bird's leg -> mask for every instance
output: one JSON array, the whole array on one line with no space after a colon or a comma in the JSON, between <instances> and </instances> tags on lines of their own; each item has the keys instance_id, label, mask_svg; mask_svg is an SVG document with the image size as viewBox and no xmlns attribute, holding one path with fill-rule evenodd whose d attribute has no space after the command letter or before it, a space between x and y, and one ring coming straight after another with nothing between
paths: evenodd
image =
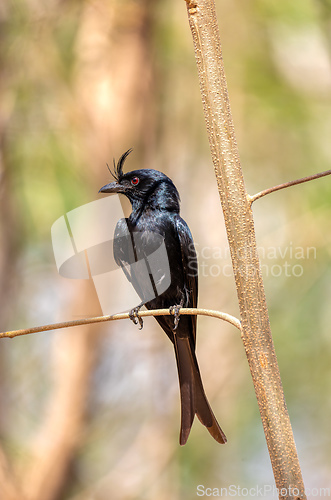
<instances>
[{"instance_id":1,"label":"bird's leg","mask_svg":"<svg viewBox=\"0 0 331 500\"><path fill-rule=\"evenodd\" d=\"M129 313L129 317L132 322L136 325L139 323L140 327L140 331L143 327L143 320L139 315L138 317L138 313L140 309L144 304L143 302L137 306L130 311Z\"/></svg>"},{"instance_id":2,"label":"bird's leg","mask_svg":"<svg viewBox=\"0 0 331 500\"><path fill-rule=\"evenodd\" d=\"M169 311L174 317L174 325L173 330L174 332L177 328L179 323L180 317L180 309L183 307L184 301L183 297L180 302L180 304L174 305L169 307Z\"/></svg>"}]
</instances>

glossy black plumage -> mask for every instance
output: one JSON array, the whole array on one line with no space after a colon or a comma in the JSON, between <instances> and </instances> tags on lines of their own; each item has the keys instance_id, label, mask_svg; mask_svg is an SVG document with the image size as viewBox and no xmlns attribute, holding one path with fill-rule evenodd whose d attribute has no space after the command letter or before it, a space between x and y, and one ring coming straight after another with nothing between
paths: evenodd
<instances>
[{"instance_id":1,"label":"glossy black plumage","mask_svg":"<svg viewBox=\"0 0 331 500\"><path fill-rule=\"evenodd\" d=\"M151 309L168 308L178 305L182 307L196 307L198 291L197 260L192 237L186 222L179 216L179 194L172 181L163 173L150 169L144 169L123 173L123 164L131 149L123 154L113 172L114 181L99 190L104 193L121 193L128 197L132 206L132 212L128 218L118 221L114 237L114 258L131 282L146 308ZM155 318L174 345L179 378L181 402L181 421L180 444L185 444L189 435L195 413L218 443L226 443L226 438L212 411L205 394L195 353L196 331L196 316L181 315L176 329L173 316L159 316ZM148 256L159 249L163 240L167 254L166 262L159 259L151 272L148 266L147 271L151 280L147 280L142 269L136 266L137 261L148 263ZM159 288L168 283L167 278L170 283L166 290L158 294Z\"/></svg>"}]
</instances>

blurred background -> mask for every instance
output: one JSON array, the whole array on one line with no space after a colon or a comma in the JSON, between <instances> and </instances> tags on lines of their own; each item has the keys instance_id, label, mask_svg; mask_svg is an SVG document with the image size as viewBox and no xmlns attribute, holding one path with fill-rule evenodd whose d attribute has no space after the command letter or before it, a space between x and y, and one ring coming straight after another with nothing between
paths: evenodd
<instances>
[{"instance_id":1,"label":"blurred background","mask_svg":"<svg viewBox=\"0 0 331 500\"><path fill-rule=\"evenodd\" d=\"M106 166L130 147L135 147L125 167L129 170L145 167L162 170L173 179L182 197L182 214L191 228L198 251L200 270L199 306L239 314L221 210L205 128L192 43L184 1L120 0L63 1L55 0L0 1L0 331L4 331L102 314L93 285L89 280L68 280L57 274L49 232L54 221L72 209L100 198L97 190L111 179ZM274 484L272 472L250 374L240 336L234 328L213 318L199 317L197 351L207 395L229 442L225 447L217 444L196 419L186 447L178 446L180 418L178 382L173 348L153 318L146 319L142 332L128 321L42 333L0 342L0 500L52 500L193 499L203 488L248 488ZM252 194L271 186L331 168L331 0L252 0L248 2L217 0L217 6L230 99L247 189ZM331 398L331 237L330 232L331 178L327 177L267 196L254 204L256 230L276 351L306 487L318 498L326 496L321 488L330 488L331 443L330 432ZM222 490L223 499L235 496L229 492ZM271 492L263 498L277 498Z\"/></svg>"}]
</instances>

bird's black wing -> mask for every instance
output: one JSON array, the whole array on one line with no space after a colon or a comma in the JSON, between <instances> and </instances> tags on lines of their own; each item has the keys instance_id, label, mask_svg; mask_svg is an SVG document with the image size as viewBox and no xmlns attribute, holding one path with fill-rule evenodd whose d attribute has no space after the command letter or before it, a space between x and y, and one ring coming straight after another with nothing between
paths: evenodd
<instances>
[{"instance_id":1,"label":"bird's black wing","mask_svg":"<svg viewBox=\"0 0 331 500\"><path fill-rule=\"evenodd\" d=\"M114 231L113 250L114 259L117 265L121 267L125 275L129 282L132 282L131 274L130 269L130 263L132 260L132 249L130 233L128 227L127 219L123 218L118 221Z\"/></svg>"},{"instance_id":2,"label":"bird's black wing","mask_svg":"<svg viewBox=\"0 0 331 500\"><path fill-rule=\"evenodd\" d=\"M179 216L175 220L176 226L176 231L178 236L180 247L181 263L183 271L184 281L184 302L183 306L190 308L197 308L198 290L198 266L196 253L192 236L190 231L185 221ZM196 328L197 316L190 316L192 340L195 348L196 336Z\"/></svg>"},{"instance_id":3,"label":"bird's black wing","mask_svg":"<svg viewBox=\"0 0 331 500\"><path fill-rule=\"evenodd\" d=\"M161 285L165 274L170 275L170 271L166 269L167 261L166 256L162 256L155 263L152 258L154 253L159 249L163 239L160 234L150 229L142 231L137 229L131 225L129 219L120 219L116 225L113 244L113 250L115 262L121 267L127 279L132 285L139 296L143 305L149 300L153 300L158 294L157 288ZM151 270L151 260L154 265ZM160 268L156 267L160 263Z\"/></svg>"}]
</instances>

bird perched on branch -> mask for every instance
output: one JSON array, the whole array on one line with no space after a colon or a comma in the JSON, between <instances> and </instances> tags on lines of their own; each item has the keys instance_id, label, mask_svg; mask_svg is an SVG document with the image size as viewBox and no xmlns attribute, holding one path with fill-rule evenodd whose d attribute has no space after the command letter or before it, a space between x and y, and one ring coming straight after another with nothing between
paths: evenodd
<instances>
[{"instance_id":1,"label":"bird perched on branch","mask_svg":"<svg viewBox=\"0 0 331 500\"><path fill-rule=\"evenodd\" d=\"M174 346L179 378L181 405L181 419L180 444L184 445L188 438L195 414L217 442L225 444L226 438L215 417L205 394L195 353L196 337L196 316L180 316L180 307L196 308L197 304L198 287L197 258L191 233L185 221L180 217L179 194L171 179L161 172L150 169L144 169L123 173L123 164L132 150L128 149L121 157L111 173L115 180L100 189L100 193L117 193L125 195L131 201L132 211L129 217L118 221L115 231L113 247L115 261L120 266L140 297L142 303L131 311L131 318L142 327L142 320L137 314L142 304L148 309L169 308L174 315L154 317L170 339Z\"/></svg>"}]
</instances>

